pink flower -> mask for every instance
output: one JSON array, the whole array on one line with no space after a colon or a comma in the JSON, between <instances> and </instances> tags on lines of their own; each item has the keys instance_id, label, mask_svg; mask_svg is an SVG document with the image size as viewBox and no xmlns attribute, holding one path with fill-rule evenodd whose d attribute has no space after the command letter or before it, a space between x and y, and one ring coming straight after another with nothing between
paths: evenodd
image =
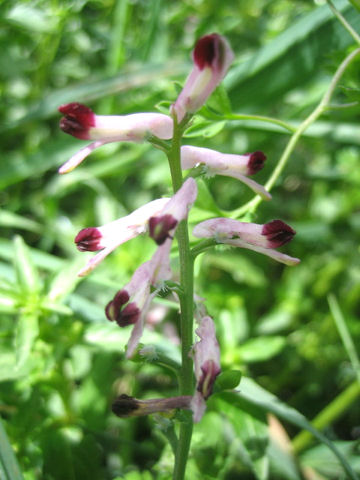
<instances>
[{"instance_id":1,"label":"pink flower","mask_svg":"<svg viewBox=\"0 0 360 480\"><path fill-rule=\"evenodd\" d=\"M220 351L218 342L216 338L215 326L213 320L208 316L202 318L199 326L195 332L201 339L193 346L194 356L195 375L197 383L196 386L196 391L191 402L191 407L193 411L193 416L194 422L200 422L206 408L205 400L211 395L214 383L221 370L220 365Z\"/></svg>"},{"instance_id":2,"label":"pink flower","mask_svg":"<svg viewBox=\"0 0 360 480\"><path fill-rule=\"evenodd\" d=\"M170 251L172 240L168 239L164 244L159 247L151 259L143 264L136 270L128 284L116 294L106 307L105 312L107 317L110 321L114 321L121 327L125 327L129 325L134 325L128 344L126 355L128 359L133 355L142 335L145 317L153 298L162 287L164 281L171 278L170 259ZM151 286L155 287L155 291L150 293Z\"/></svg>"},{"instance_id":3,"label":"pink flower","mask_svg":"<svg viewBox=\"0 0 360 480\"><path fill-rule=\"evenodd\" d=\"M126 216L100 227L92 227L86 228L80 231L75 238L75 243L80 251L101 251L90 259L84 268L77 275L84 276L91 272L100 262L116 248L120 245L137 236L147 231L147 223L150 217L159 213L171 199L167 198L162 198L150 202L134 211L130 214Z\"/></svg>"},{"instance_id":4,"label":"pink flower","mask_svg":"<svg viewBox=\"0 0 360 480\"><path fill-rule=\"evenodd\" d=\"M236 220L224 218L216 218L202 222L195 226L193 233L197 238L209 238L213 237L218 243L223 243L238 247L250 249L268 256L282 263L289 265L294 265L299 264L300 260L281 253L274 249L292 240L296 232L288 225L280 220L275 220L263 225L241 222Z\"/></svg>"},{"instance_id":5,"label":"pink flower","mask_svg":"<svg viewBox=\"0 0 360 480\"><path fill-rule=\"evenodd\" d=\"M184 170L196 167L202 165L207 176L217 175L215 174L236 178L244 183L265 200L270 200L271 196L264 188L263 186L248 178L248 176L256 173L263 168L266 157L263 152L259 151L243 155L226 154L205 148L189 146L181 146L181 166Z\"/></svg>"},{"instance_id":6,"label":"pink flower","mask_svg":"<svg viewBox=\"0 0 360 480\"><path fill-rule=\"evenodd\" d=\"M233 60L234 55L226 39L215 33L203 37L198 40L193 51L193 55L194 67L187 79L184 87L172 108L176 114L179 123L183 119L186 113L194 113L205 103L207 99L222 80L226 74L229 67Z\"/></svg>"},{"instance_id":7,"label":"pink flower","mask_svg":"<svg viewBox=\"0 0 360 480\"><path fill-rule=\"evenodd\" d=\"M178 223L186 218L188 214L188 212L195 200L197 195L197 188L196 181L190 177L184 182L182 186L158 214L149 219L149 236L154 239L158 245L163 244L167 238L171 238L174 233Z\"/></svg>"},{"instance_id":8,"label":"pink flower","mask_svg":"<svg viewBox=\"0 0 360 480\"><path fill-rule=\"evenodd\" d=\"M60 106L59 110L64 116L60 121L60 127L64 132L83 140L93 140L94 142L80 150L67 162L59 169L59 173L67 173L73 170L77 166L95 149L107 143L123 141L140 142L152 135L162 139L171 139L173 131L173 122L170 116L158 113L139 113L120 116L110 116L96 115L91 109L84 105L75 102Z\"/></svg>"}]
</instances>

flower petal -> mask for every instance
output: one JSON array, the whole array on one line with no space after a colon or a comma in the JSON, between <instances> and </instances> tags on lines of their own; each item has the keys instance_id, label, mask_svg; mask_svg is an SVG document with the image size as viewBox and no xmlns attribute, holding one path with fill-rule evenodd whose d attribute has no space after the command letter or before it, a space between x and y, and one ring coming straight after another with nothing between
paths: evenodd
<instances>
[{"instance_id":1,"label":"flower petal","mask_svg":"<svg viewBox=\"0 0 360 480\"><path fill-rule=\"evenodd\" d=\"M74 169L95 149L109 142L103 141L98 140L88 145L80 150L74 155L64 164L59 168L58 173L61 174L69 173Z\"/></svg>"},{"instance_id":2,"label":"flower petal","mask_svg":"<svg viewBox=\"0 0 360 480\"><path fill-rule=\"evenodd\" d=\"M200 38L196 44L193 53L193 58L194 64L193 69L187 79L184 87L171 109L177 114L178 123L183 119L186 113L194 113L202 106L224 77L234 57L234 55L226 39L218 34L211 34Z\"/></svg>"}]
</instances>

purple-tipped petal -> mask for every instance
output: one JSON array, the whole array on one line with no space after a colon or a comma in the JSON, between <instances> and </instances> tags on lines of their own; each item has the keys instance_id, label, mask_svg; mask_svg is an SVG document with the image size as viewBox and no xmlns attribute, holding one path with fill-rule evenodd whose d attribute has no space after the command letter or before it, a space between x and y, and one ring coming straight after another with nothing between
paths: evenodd
<instances>
[{"instance_id":1,"label":"purple-tipped petal","mask_svg":"<svg viewBox=\"0 0 360 480\"><path fill-rule=\"evenodd\" d=\"M89 107L75 102L59 107L59 111L65 115L60 121L60 127L64 132L83 140L94 140L95 142L81 150L59 169L59 174L68 173L78 165L96 148L107 143L127 141L134 142L140 142L145 140L150 136L155 136L161 139L171 139L173 132L173 119L169 116L158 113L139 113L120 116L110 116L96 115Z\"/></svg>"},{"instance_id":2,"label":"purple-tipped petal","mask_svg":"<svg viewBox=\"0 0 360 480\"><path fill-rule=\"evenodd\" d=\"M86 106L76 102L66 104L59 107L58 109L60 113L64 114L64 116L60 121L60 127L64 132L83 140L86 140L90 138L89 133L90 129L95 126L95 115L91 109Z\"/></svg>"},{"instance_id":3,"label":"purple-tipped petal","mask_svg":"<svg viewBox=\"0 0 360 480\"><path fill-rule=\"evenodd\" d=\"M128 344L126 354L129 359L134 353L140 340L144 328L145 318L151 302L154 297L162 287L164 281L170 279L172 274L170 266L170 252L172 240L168 238L162 246L158 247L152 258L137 268L128 284L116 294L106 307L105 312L108 319L117 323L120 327L124 327L132 323L133 327ZM150 293L151 286L155 287L155 291Z\"/></svg>"},{"instance_id":4,"label":"purple-tipped petal","mask_svg":"<svg viewBox=\"0 0 360 480\"><path fill-rule=\"evenodd\" d=\"M169 232L173 230L177 225L178 221L169 214L166 214L161 216L155 217L151 217L149 220L149 236L155 240L158 245L162 245L167 238L171 238Z\"/></svg>"},{"instance_id":5,"label":"purple-tipped petal","mask_svg":"<svg viewBox=\"0 0 360 480\"><path fill-rule=\"evenodd\" d=\"M262 235L266 236L270 248L276 248L285 244L292 240L296 232L288 225L280 220L274 220L264 225L262 231Z\"/></svg>"},{"instance_id":6,"label":"purple-tipped petal","mask_svg":"<svg viewBox=\"0 0 360 480\"><path fill-rule=\"evenodd\" d=\"M219 345L216 338L215 327L213 320L208 316L202 318L199 326L196 330L196 334L199 336L200 340L194 344L193 350L194 354L195 375L197 382L195 395L192 400L191 407L193 411L193 417L195 422L199 422L206 408L205 400L211 395L214 383L221 370L220 365L220 352Z\"/></svg>"},{"instance_id":7,"label":"purple-tipped petal","mask_svg":"<svg viewBox=\"0 0 360 480\"><path fill-rule=\"evenodd\" d=\"M233 53L226 39L218 34L211 34L198 39L193 52L194 67L187 79L184 87L172 108L176 115L179 123L183 119L186 113L194 113L205 103L207 99L223 79L234 57Z\"/></svg>"},{"instance_id":8,"label":"purple-tipped petal","mask_svg":"<svg viewBox=\"0 0 360 480\"><path fill-rule=\"evenodd\" d=\"M147 222L151 216L160 212L166 206L170 199L166 198L162 198L150 202L137 209L130 214L100 227L92 227L81 230L75 239L78 249L82 251L93 251L102 250L89 260L84 268L81 269L77 276L84 276L91 272L100 262L116 248L122 244L141 234L145 233L147 229Z\"/></svg>"},{"instance_id":9,"label":"purple-tipped petal","mask_svg":"<svg viewBox=\"0 0 360 480\"><path fill-rule=\"evenodd\" d=\"M83 251L96 251L100 250L104 248L101 244L102 235L100 229L93 227L83 229L79 232L75 238L74 242L76 243L78 250Z\"/></svg>"},{"instance_id":10,"label":"purple-tipped petal","mask_svg":"<svg viewBox=\"0 0 360 480\"><path fill-rule=\"evenodd\" d=\"M213 386L216 378L219 374L221 370L218 364L216 364L214 360L210 359L204 362L201 367L202 374L199 380L197 385L197 389L202 395L205 400L209 397L212 393Z\"/></svg>"},{"instance_id":11,"label":"purple-tipped petal","mask_svg":"<svg viewBox=\"0 0 360 480\"><path fill-rule=\"evenodd\" d=\"M299 264L300 260L278 252L274 248L282 245L290 241L296 233L290 226L279 220L275 220L264 225L239 221L225 218L216 218L201 222L193 228L193 235L199 238L214 238L217 242L248 249L264 254L282 263L289 265L294 265Z\"/></svg>"},{"instance_id":12,"label":"purple-tipped petal","mask_svg":"<svg viewBox=\"0 0 360 480\"><path fill-rule=\"evenodd\" d=\"M247 168L248 166L248 175L254 175L264 167L264 164L266 160L266 158L265 154L261 151L256 151L250 154L249 153L249 158Z\"/></svg>"},{"instance_id":13,"label":"purple-tipped petal","mask_svg":"<svg viewBox=\"0 0 360 480\"><path fill-rule=\"evenodd\" d=\"M130 295L125 289L118 292L115 296L113 300L108 303L105 309L105 313L107 318L111 321L115 321L120 327L125 327L136 323L139 318L141 313L140 310L136 304L132 302L129 303Z\"/></svg>"},{"instance_id":14,"label":"purple-tipped petal","mask_svg":"<svg viewBox=\"0 0 360 480\"><path fill-rule=\"evenodd\" d=\"M265 200L270 200L271 196L262 185L261 185L246 176L252 175L259 171L264 165L266 157L263 153L259 151L244 155L226 154L206 148L187 146L181 146L181 163L182 169L186 169L193 168L199 165L203 165L207 175L221 175L235 178L246 184L251 189Z\"/></svg>"},{"instance_id":15,"label":"purple-tipped petal","mask_svg":"<svg viewBox=\"0 0 360 480\"><path fill-rule=\"evenodd\" d=\"M187 217L189 211L197 196L197 185L195 180L190 177L184 182L182 186L174 195L159 214L151 218L149 222L149 234L159 245L163 244L165 240L172 237L178 224Z\"/></svg>"}]
</instances>

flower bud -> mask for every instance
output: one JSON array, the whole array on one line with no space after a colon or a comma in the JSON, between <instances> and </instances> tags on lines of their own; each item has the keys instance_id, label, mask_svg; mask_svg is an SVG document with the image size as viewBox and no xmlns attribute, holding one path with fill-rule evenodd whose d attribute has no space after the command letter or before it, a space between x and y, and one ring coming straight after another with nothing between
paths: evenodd
<instances>
[{"instance_id":1,"label":"flower bud","mask_svg":"<svg viewBox=\"0 0 360 480\"><path fill-rule=\"evenodd\" d=\"M234 57L234 55L226 39L215 33L200 38L197 42L193 51L193 58L194 64L193 69L187 79L184 87L172 108L176 114L178 122L181 122L186 113L194 113L205 103L207 99L223 79Z\"/></svg>"}]
</instances>

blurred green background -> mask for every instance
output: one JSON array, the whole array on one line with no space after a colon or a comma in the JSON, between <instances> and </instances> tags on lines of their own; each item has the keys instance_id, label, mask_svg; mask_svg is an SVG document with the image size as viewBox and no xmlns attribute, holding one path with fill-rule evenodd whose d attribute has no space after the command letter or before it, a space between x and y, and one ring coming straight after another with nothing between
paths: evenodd
<instances>
[{"instance_id":1,"label":"blurred green background","mask_svg":"<svg viewBox=\"0 0 360 480\"><path fill-rule=\"evenodd\" d=\"M354 47L354 41L324 2L307 0L178 1L138 0L5 1L0 4L0 70L2 154L0 162L0 310L1 314L0 413L25 480L112 479L143 480L171 478L173 458L164 436L172 427L169 418L120 420L111 413L111 402L119 392L143 398L177 394L176 378L167 368L151 363L125 361L123 353L129 333L107 323L103 307L128 280L137 266L151 256L155 246L149 238L138 238L120 247L85 280L75 276L90 255L77 252L73 240L81 228L104 224L132 211L146 202L170 192L170 179L165 155L146 144L112 144L97 150L73 173L59 177L56 169L84 144L58 130L58 105L73 101L86 103L98 114L120 114L155 110L161 101L172 102L191 67L190 52L198 36L217 31L227 37L235 53L235 61L224 83L233 112L271 116L298 126L318 103L339 64ZM273 191L273 201L261 205L248 220L263 223L279 217L297 229L297 236L283 251L302 260L296 268L285 267L252 252L220 248L202 255L196 264L197 293L205 298L209 313L214 317L221 345L223 369L238 369L311 420L345 393L332 415L323 421L324 433L342 450L353 469L360 473L359 449L360 427L359 388L356 384L356 372L333 319L336 312L359 354L360 263L358 238L360 229L359 108L357 104L346 109L331 109L304 133ZM296 460L281 447L281 426L262 411L226 405L215 395L202 422L195 429L187 479L345 479L340 463L327 448L309 439L296 448ZM263 184L270 175L290 137L288 131L269 123L246 120L210 122L205 111L185 142L230 153L263 150L269 158L256 180ZM217 209L234 210L253 197L249 190L234 179L221 177L198 181L201 193L190 218L192 223L218 214ZM159 298L149 316L151 326L143 342L155 344L177 360L177 311L173 304ZM335 91L334 104L359 101L359 62L352 63ZM13 460L5 432L0 430L4 479L22 479L15 464L12 477L4 466ZM346 0L334 3L356 30L360 29L360 12ZM225 102L222 89L208 103L221 112ZM290 418L282 423L291 439L300 432Z\"/></svg>"}]
</instances>

